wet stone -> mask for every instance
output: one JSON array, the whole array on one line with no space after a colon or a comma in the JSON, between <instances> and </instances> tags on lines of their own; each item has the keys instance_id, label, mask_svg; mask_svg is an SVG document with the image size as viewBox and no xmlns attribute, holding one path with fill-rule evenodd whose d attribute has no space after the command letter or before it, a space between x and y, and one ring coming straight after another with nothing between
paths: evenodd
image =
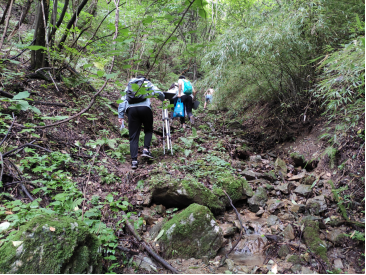
<instances>
[{"instance_id":1,"label":"wet stone","mask_svg":"<svg viewBox=\"0 0 366 275\"><path fill-rule=\"evenodd\" d=\"M345 237L345 236L342 230L336 229L331 231L330 231L326 233L326 239L330 241L334 244L338 245L342 243L342 241Z\"/></svg>"},{"instance_id":2,"label":"wet stone","mask_svg":"<svg viewBox=\"0 0 366 275\"><path fill-rule=\"evenodd\" d=\"M248 180L253 180L258 178L262 175L261 173L257 173L250 170L245 170L239 173L239 174L243 176Z\"/></svg>"},{"instance_id":3,"label":"wet stone","mask_svg":"<svg viewBox=\"0 0 366 275\"><path fill-rule=\"evenodd\" d=\"M296 264L291 267L291 271L294 273L296 273L300 271L302 267L300 264Z\"/></svg>"},{"instance_id":4,"label":"wet stone","mask_svg":"<svg viewBox=\"0 0 366 275\"><path fill-rule=\"evenodd\" d=\"M259 211L259 207L264 207L268 197L267 198L267 193L265 189L260 187L256 190L256 191L254 195L249 199L248 198L249 207L252 212L257 212Z\"/></svg>"},{"instance_id":5,"label":"wet stone","mask_svg":"<svg viewBox=\"0 0 366 275\"><path fill-rule=\"evenodd\" d=\"M302 266L301 269L301 274L318 274L317 272L313 271L309 268L304 266Z\"/></svg>"}]
</instances>

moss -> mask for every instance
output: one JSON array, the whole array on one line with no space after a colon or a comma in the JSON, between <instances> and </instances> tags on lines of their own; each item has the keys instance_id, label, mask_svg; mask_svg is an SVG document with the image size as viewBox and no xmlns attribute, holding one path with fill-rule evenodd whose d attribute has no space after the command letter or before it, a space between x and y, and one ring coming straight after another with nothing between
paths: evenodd
<instances>
[{"instance_id":1,"label":"moss","mask_svg":"<svg viewBox=\"0 0 366 275\"><path fill-rule=\"evenodd\" d=\"M180 213L175 215L174 217L163 225L164 233L159 241L159 244L163 250L164 257L169 258L173 257L173 255L178 255L183 258L192 258L190 257L200 258L204 256L212 257L216 255L216 251L221 247L222 239L222 231L216 224L212 224L215 218L207 207L194 203ZM211 226L217 226L217 232L213 234L213 231L206 230L213 227Z\"/></svg>"},{"instance_id":2,"label":"moss","mask_svg":"<svg viewBox=\"0 0 366 275\"><path fill-rule=\"evenodd\" d=\"M286 260L288 262L290 262L294 264L299 264L303 262L303 260L297 255L289 255Z\"/></svg>"},{"instance_id":3,"label":"moss","mask_svg":"<svg viewBox=\"0 0 366 275\"><path fill-rule=\"evenodd\" d=\"M100 246L100 241L93 235L89 233L88 228L85 224L68 217L53 215L42 215L36 217L20 228L19 232L14 236L13 241L22 241L20 247L15 247L12 241L5 244L0 248L0 272L5 273L64 273L67 269L74 273L87 272L90 266L94 266L94 272L98 273L97 267L99 267L99 254L97 253Z\"/></svg>"},{"instance_id":4,"label":"moss","mask_svg":"<svg viewBox=\"0 0 366 275\"><path fill-rule=\"evenodd\" d=\"M312 252L316 254L320 257L328 264L329 264L328 258L327 255L327 250L324 244L320 238L319 237L319 224L317 221L309 220L305 220L304 223L305 227L303 233L304 238L306 245L310 248Z\"/></svg>"}]
</instances>

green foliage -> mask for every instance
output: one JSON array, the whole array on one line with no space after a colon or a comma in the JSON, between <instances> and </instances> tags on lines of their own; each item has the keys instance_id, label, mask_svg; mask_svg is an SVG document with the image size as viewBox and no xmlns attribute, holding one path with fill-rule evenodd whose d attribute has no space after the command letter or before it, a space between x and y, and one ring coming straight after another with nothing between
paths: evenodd
<instances>
[{"instance_id":1,"label":"green foliage","mask_svg":"<svg viewBox=\"0 0 366 275\"><path fill-rule=\"evenodd\" d=\"M330 166L333 170L334 166L335 157L337 153L337 149L331 146L328 146L324 151L323 155L327 155L329 157L330 161Z\"/></svg>"}]
</instances>

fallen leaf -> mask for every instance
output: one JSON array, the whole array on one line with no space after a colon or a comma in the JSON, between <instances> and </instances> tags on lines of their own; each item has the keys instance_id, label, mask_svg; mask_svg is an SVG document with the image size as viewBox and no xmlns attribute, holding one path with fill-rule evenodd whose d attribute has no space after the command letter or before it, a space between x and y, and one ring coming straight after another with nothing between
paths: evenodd
<instances>
[{"instance_id":1,"label":"fallen leaf","mask_svg":"<svg viewBox=\"0 0 366 275\"><path fill-rule=\"evenodd\" d=\"M5 214L9 215L14 214L10 211L5 211Z\"/></svg>"}]
</instances>

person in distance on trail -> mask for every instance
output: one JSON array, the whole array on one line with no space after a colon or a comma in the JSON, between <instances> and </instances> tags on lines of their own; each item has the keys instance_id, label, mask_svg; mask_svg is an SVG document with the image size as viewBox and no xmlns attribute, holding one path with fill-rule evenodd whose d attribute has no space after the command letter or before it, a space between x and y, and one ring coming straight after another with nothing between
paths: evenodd
<instances>
[{"instance_id":1,"label":"person in distance on trail","mask_svg":"<svg viewBox=\"0 0 366 275\"><path fill-rule=\"evenodd\" d=\"M174 101L175 106L177 102L179 98L180 98L184 105L184 108L191 123L192 124L194 124L195 120L195 119L192 113L193 102L193 98L194 98L197 92L198 91L195 91L190 81L186 80L185 76L181 75L180 77L179 75L178 86L178 92L177 96ZM185 117L181 117L180 120L181 123L183 128L185 129Z\"/></svg>"},{"instance_id":2,"label":"person in distance on trail","mask_svg":"<svg viewBox=\"0 0 366 275\"><path fill-rule=\"evenodd\" d=\"M120 124L124 123L124 115L127 113L129 124L130 153L132 158L131 167L133 169L137 169L138 165L138 160L137 162L139 137L142 125L144 125L144 132L145 132L143 152L141 156L149 158L153 158L149 150L153 132L153 114L151 109L150 96L156 97L162 101L163 101L165 97L163 93L147 79L143 75L139 75L135 78L132 78L125 90L126 95L121 98L123 102L119 104L118 111L118 120Z\"/></svg>"},{"instance_id":3,"label":"person in distance on trail","mask_svg":"<svg viewBox=\"0 0 366 275\"><path fill-rule=\"evenodd\" d=\"M205 94L205 98L204 109L206 109L207 103L211 103L212 102L212 98L215 91L211 88L210 88L205 92L204 96Z\"/></svg>"},{"instance_id":4,"label":"person in distance on trail","mask_svg":"<svg viewBox=\"0 0 366 275\"><path fill-rule=\"evenodd\" d=\"M174 99L177 97L178 93L178 83L176 82L172 84L169 89L166 93L169 94L174 94L174 96L170 99L168 100L171 102L169 103L174 105ZM172 121L173 117L174 107L171 108L171 113L170 117L172 118L170 118Z\"/></svg>"}]
</instances>

